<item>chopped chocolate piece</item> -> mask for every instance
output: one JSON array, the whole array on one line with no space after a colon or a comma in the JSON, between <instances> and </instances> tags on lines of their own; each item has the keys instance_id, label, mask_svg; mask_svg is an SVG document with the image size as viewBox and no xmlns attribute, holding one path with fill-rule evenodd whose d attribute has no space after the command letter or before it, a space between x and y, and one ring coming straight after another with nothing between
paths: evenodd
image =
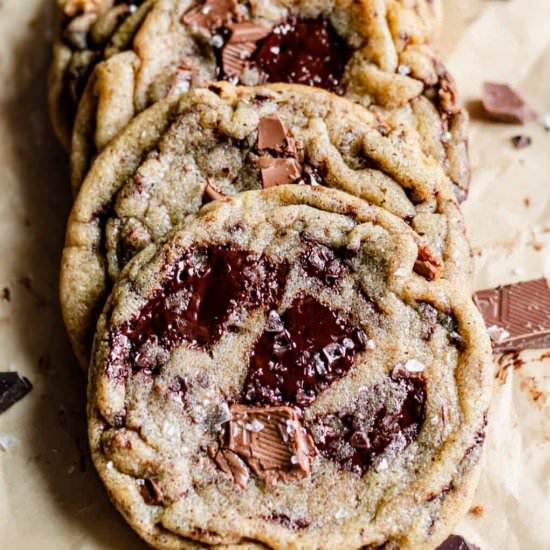
<instances>
[{"instance_id":1,"label":"chopped chocolate piece","mask_svg":"<svg viewBox=\"0 0 550 550\"><path fill-rule=\"evenodd\" d=\"M4 412L30 392L33 387L30 381L25 377L21 377L17 372L0 372L0 413Z\"/></svg>"},{"instance_id":2,"label":"chopped chocolate piece","mask_svg":"<svg viewBox=\"0 0 550 550\"><path fill-rule=\"evenodd\" d=\"M279 82L296 83L320 87L334 91L338 91L343 72L351 54L346 42L339 36L326 18L308 19L303 20L293 17L275 26L266 38L259 43L257 49L251 59L251 65L257 67L267 82Z\"/></svg>"},{"instance_id":3,"label":"chopped chocolate piece","mask_svg":"<svg viewBox=\"0 0 550 550\"><path fill-rule=\"evenodd\" d=\"M192 347L207 347L216 342L224 333L229 317L237 308L270 307L278 303L285 286L288 267L285 263L275 264L263 256L258 257L247 251L216 245L209 248L191 249L186 252L170 274L164 284L142 309L137 317L125 323L111 335L112 341L111 352L106 365L112 377L123 379L128 375L127 366L146 370L153 374L158 372L163 358L167 360L167 352L185 340Z\"/></svg>"},{"instance_id":4,"label":"chopped chocolate piece","mask_svg":"<svg viewBox=\"0 0 550 550\"><path fill-rule=\"evenodd\" d=\"M250 356L249 367L243 390L243 401L249 404L266 405L275 405L284 404L305 407L312 403L319 393L327 389L332 383L341 378L350 370L357 352L365 350L366 336L362 329L353 326L337 312L322 304L312 297L300 295L280 317L276 311L271 312L264 332L254 347Z\"/></svg>"},{"instance_id":5,"label":"chopped chocolate piece","mask_svg":"<svg viewBox=\"0 0 550 550\"><path fill-rule=\"evenodd\" d=\"M271 149L277 151L281 151L285 143L287 136L286 129L283 122L277 114L261 117L258 128L258 135L257 148L261 150L266 149Z\"/></svg>"},{"instance_id":6,"label":"chopped chocolate piece","mask_svg":"<svg viewBox=\"0 0 550 550\"><path fill-rule=\"evenodd\" d=\"M238 81L239 78L246 64L246 61L254 51L256 47L255 43L241 43L233 44L229 43L223 48L221 56L224 74L225 79Z\"/></svg>"},{"instance_id":7,"label":"chopped chocolate piece","mask_svg":"<svg viewBox=\"0 0 550 550\"><path fill-rule=\"evenodd\" d=\"M249 472L245 464L237 454L230 450L226 449L221 449L216 454L214 458L216 463L222 471L232 476L236 484L243 489L245 489L248 483L250 476Z\"/></svg>"},{"instance_id":8,"label":"chopped chocolate piece","mask_svg":"<svg viewBox=\"0 0 550 550\"><path fill-rule=\"evenodd\" d=\"M397 370L392 373L390 381L383 387L375 387L360 394L356 402L348 411L315 419L309 427L314 435L315 443L319 451L325 458L333 460L343 468L363 476L379 456L389 449L396 453L400 452L416 439L424 422L426 394L425 382L422 376ZM382 461L377 467L382 467Z\"/></svg>"},{"instance_id":9,"label":"chopped chocolate piece","mask_svg":"<svg viewBox=\"0 0 550 550\"><path fill-rule=\"evenodd\" d=\"M161 505L163 502L163 495L162 491L156 482L149 479L140 479L136 482L138 483L140 493L145 503L149 505Z\"/></svg>"},{"instance_id":10,"label":"chopped chocolate piece","mask_svg":"<svg viewBox=\"0 0 550 550\"><path fill-rule=\"evenodd\" d=\"M288 481L305 478L311 474L311 463L316 453L312 438L302 426L297 411L290 407L250 407L242 405L232 405L231 410L231 417L228 430L228 448L243 458L256 475L271 485L279 481Z\"/></svg>"},{"instance_id":11,"label":"chopped chocolate piece","mask_svg":"<svg viewBox=\"0 0 550 550\"><path fill-rule=\"evenodd\" d=\"M498 352L545 348L550 346L550 289L548 279L541 279L504 286L475 293L474 299L484 318L493 344L493 351Z\"/></svg>"},{"instance_id":12,"label":"chopped chocolate piece","mask_svg":"<svg viewBox=\"0 0 550 550\"><path fill-rule=\"evenodd\" d=\"M512 136L511 140L513 144L516 149L522 149L527 147L531 145L532 141L531 137L524 135L518 135L513 137Z\"/></svg>"},{"instance_id":13,"label":"chopped chocolate piece","mask_svg":"<svg viewBox=\"0 0 550 550\"><path fill-rule=\"evenodd\" d=\"M430 251L426 246L419 245L418 250L418 256L414 266L414 271L428 280L434 280L438 275L441 267L441 263Z\"/></svg>"},{"instance_id":14,"label":"chopped chocolate piece","mask_svg":"<svg viewBox=\"0 0 550 550\"><path fill-rule=\"evenodd\" d=\"M344 261L347 250L336 250L328 247L317 242L309 241L309 245L305 252L301 258L301 264L304 270L307 274L320 280L325 284L330 286L334 285L337 281L348 269Z\"/></svg>"},{"instance_id":15,"label":"chopped chocolate piece","mask_svg":"<svg viewBox=\"0 0 550 550\"><path fill-rule=\"evenodd\" d=\"M254 51L257 42L270 34L271 30L270 26L261 25L248 21L246 22L241 22L227 25L227 28L231 31L231 35L228 44L251 43L254 45Z\"/></svg>"},{"instance_id":16,"label":"chopped chocolate piece","mask_svg":"<svg viewBox=\"0 0 550 550\"><path fill-rule=\"evenodd\" d=\"M536 112L531 109L519 95L519 94L508 85L488 82L483 84L483 95L482 100L484 108L488 115L492 118L499 121L524 124L537 118Z\"/></svg>"},{"instance_id":17,"label":"chopped chocolate piece","mask_svg":"<svg viewBox=\"0 0 550 550\"><path fill-rule=\"evenodd\" d=\"M229 24L236 18L237 4L237 0L206 0L206 2L185 14L182 21L193 29L208 35L212 31Z\"/></svg>"},{"instance_id":18,"label":"chopped chocolate piece","mask_svg":"<svg viewBox=\"0 0 550 550\"><path fill-rule=\"evenodd\" d=\"M208 184L207 183L204 193L206 198L205 202L213 201L216 200L220 200L226 197L227 196L217 191L212 187Z\"/></svg>"},{"instance_id":19,"label":"chopped chocolate piece","mask_svg":"<svg viewBox=\"0 0 550 550\"><path fill-rule=\"evenodd\" d=\"M261 171L262 183L263 187L267 188L279 185L289 184L301 177L301 165L296 159L290 158L275 158L267 156L261 156L257 163Z\"/></svg>"},{"instance_id":20,"label":"chopped chocolate piece","mask_svg":"<svg viewBox=\"0 0 550 550\"><path fill-rule=\"evenodd\" d=\"M480 550L479 547L468 542L462 537L457 535L451 535L435 550Z\"/></svg>"}]
</instances>

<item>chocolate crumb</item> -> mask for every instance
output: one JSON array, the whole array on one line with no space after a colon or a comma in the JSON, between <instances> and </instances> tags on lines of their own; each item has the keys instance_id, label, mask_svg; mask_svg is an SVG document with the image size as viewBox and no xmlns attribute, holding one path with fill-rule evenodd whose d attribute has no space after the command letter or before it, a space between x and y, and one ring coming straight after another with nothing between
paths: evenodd
<instances>
[{"instance_id":1,"label":"chocolate crumb","mask_svg":"<svg viewBox=\"0 0 550 550\"><path fill-rule=\"evenodd\" d=\"M480 505L474 505L469 511L469 513L477 517L481 517L484 513L484 507Z\"/></svg>"},{"instance_id":2,"label":"chocolate crumb","mask_svg":"<svg viewBox=\"0 0 550 550\"><path fill-rule=\"evenodd\" d=\"M531 199L528 197L524 197L523 199L523 203L526 208L529 208L531 205Z\"/></svg>"},{"instance_id":3,"label":"chocolate crumb","mask_svg":"<svg viewBox=\"0 0 550 550\"><path fill-rule=\"evenodd\" d=\"M483 87L482 103L486 112L492 119L503 122L523 124L537 118L537 113L529 107L520 95L508 85L489 82L484 82Z\"/></svg>"},{"instance_id":4,"label":"chocolate crumb","mask_svg":"<svg viewBox=\"0 0 550 550\"><path fill-rule=\"evenodd\" d=\"M2 300L10 302L11 300L11 292L9 288L8 287L4 287L2 291Z\"/></svg>"},{"instance_id":5,"label":"chocolate crumb","mask_svg":"<svg viewBox=\"0 0 550 550\"><path fill-rule=\"evenodd\" d=\"M468 542L461 536L457 535L451 535L435 550L480 550L479 547Z\"/></svg>"},{"instance_id":6,"label":"chocolate crumb","mask_svg":"<svg viewBox=\"0 0 550 550\"><path fill-rule=\"evenodd\" d=\"M33 388L32 383L25 377L21 377L17 372L0 372L0 413L3 413L29 393Z\"/></svg>"},{"instance_id":7,"label":"chocolate crumb","mask_svg":"<svg viewBox=\"0 0 550 550\"><path fill-rule=\"evenodd\" d=\"M532 144L532 140L531 137L524 135L517 135L513 137L512 136L511 140L513 144L516 149L523 149L530 146Z\"/></svg>"}]
</instances>

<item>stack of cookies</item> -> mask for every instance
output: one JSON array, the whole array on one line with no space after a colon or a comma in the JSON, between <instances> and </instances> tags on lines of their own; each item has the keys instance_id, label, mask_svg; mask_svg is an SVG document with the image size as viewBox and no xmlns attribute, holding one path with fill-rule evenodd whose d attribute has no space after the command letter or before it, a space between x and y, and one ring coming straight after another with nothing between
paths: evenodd
<instances>
[{"instance_id":1,"label":"stack of cookies","mask_svg":"<svg viewBox=\"0 0 550 550\"><path fill-rule=\"evenodd\" d=\"M491 352L485 326L471 299L472 260L459 205L468 192L467 117L458 103L453 81L431 48L440 18L438 1L428 0L92 0L60 1L61 21L50 78L50 108L56 132L69 151L74 205L69 221L61 271L61 302L68 332L81 366L89 371L88 412L90 446L95 465L117 509L148 543L157 549L433 549L445 539L467 509L476 480L485 432L491 380Z\"/></svg>"}]
</instances>

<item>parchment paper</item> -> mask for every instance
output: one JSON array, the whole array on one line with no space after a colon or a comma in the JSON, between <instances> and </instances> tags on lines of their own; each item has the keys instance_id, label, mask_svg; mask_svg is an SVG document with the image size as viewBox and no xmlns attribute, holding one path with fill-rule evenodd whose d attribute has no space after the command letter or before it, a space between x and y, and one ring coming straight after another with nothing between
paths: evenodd
<instances>
[{"instance_id":1,"label":"parchment paper","mask_svg":"<svg viewBox=\"0 0 550 550\"><path fill-rule=\"evenodd\" d=\"M65 337L57 303L57 271L70 199L65 156L53 138L46 115L45 86L54 0L4 0L0 2L0 370L16 369L32 380L35 391L0 417L0 548L8 550L124 550L146 548L112 508L86 455L84 419L84 382ZM482 80L504 81L517 87L541 113L550 112L550 0L447 0L445 24L439 46L473 115L471 144L474 173L471 195L463 210L477 258L476 286L481 288L550 274L550 134L538 123L517 127L483 121L477 104ZM501 361L497 377L483 473L474 508L458 531L486 550L545 550L550 548L550 357L541 352L528 352L513 366ZM533 146L515 151L509 138L522 132L532 137Z\"/></svg>"}]
</instances>

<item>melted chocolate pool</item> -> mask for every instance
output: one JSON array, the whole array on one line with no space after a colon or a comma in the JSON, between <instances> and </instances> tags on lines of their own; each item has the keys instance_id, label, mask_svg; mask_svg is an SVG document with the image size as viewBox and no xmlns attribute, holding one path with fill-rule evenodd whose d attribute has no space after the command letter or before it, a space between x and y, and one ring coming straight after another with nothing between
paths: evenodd
<instances>
[{"instance_id":1,"label":"melted chocolate pool","mask_svg":"<svg viewBox=\"0 0 550 550\"><path fill-rule=\"evenodd\" d=\"M267 82L281 82L302 84L324 88L333 91L337 91L346 65L350 56L350 51L346 43L336 32L328 20L322 17L315 19L300 19L293 17L274 27L270 35L260 42L251 59L252 65L257 67L264 76Z\"/></svg>"},{"instance_id":2,"label":"melted chocolate pool","mask_svg":"<svg viewBox=\"0 0 550 550\"><path fill-rule=\"evenodd\" d=\"M360 396L354 410L335 415L329 415L315 420L310 427L315 435L316 447L325 457L336 462L343 468L361 475L365 474L377 458L390 448L396 453L403 451L417 436L423 424L426 393L424 378L397 372L386 382L391 391L385 402L378 401L382 390L375 387ZM386 403L392 402L391 408Z\"/></svg>"},{"instance_id":3,"label":"melted chocolate pool","mask_svg":"<svg viewBox=\"0 0 550 550\"><path fill-rule=\"evenodd\" d=\"M153 362L161 352L173 349L184 340L194 347L206 347L215 343L231 327L229 321L231 314L240 308L248 309L262 305L271 306L278 302L284 290L288 268L285 263L275 264L263 256L259 257L248 252L224 246L214 246L207 249L189 249L178 263L172 274L163 286L141 311L138 317L124 324L112 337L114 341L109 362L111 367L115 365L122 367L124 362L142 367L146 355L154 354Z\"/></svg>"},{"instance_id":4,"label":"melted chocolate pool","mask_svg":"<svg viewBox=\"0 0 550 550\"><path fill-rule=\"evenodd\" d=\"M315 399L317 395L346 374L351 367L356 353L365 349L366 335L362 330L353 326L338 313L309 296L300 296L294 302L280 317L274 310L270 311L266 328L251 353L248 372L243 391L243 402L259 406L274 405L296 405L300 407L308 406Z\"/></svg>"}]
</instances>

